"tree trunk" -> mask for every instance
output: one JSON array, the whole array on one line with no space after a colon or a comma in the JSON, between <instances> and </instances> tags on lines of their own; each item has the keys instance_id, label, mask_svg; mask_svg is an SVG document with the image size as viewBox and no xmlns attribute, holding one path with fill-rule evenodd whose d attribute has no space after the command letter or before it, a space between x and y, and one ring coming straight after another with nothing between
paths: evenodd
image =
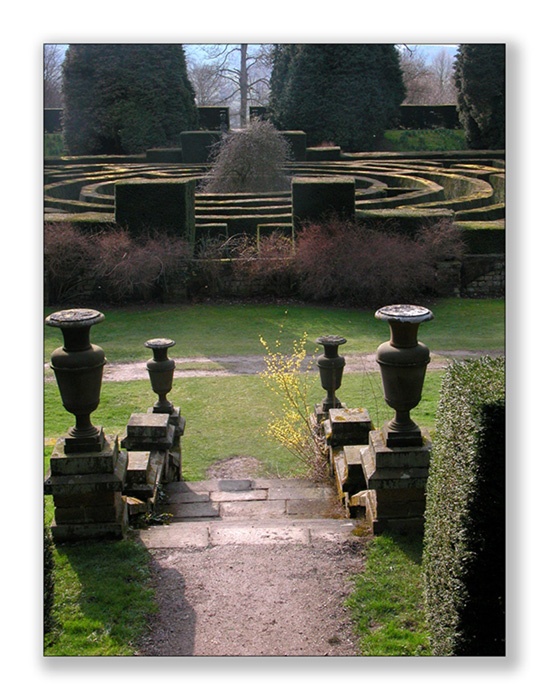
<instances>
[{"instance_id":1,"label":"tree trunk","mask_svg":"<svg viewBox=\"0 0 549 700\"><path fill-rule=\"evenodd\" d=\"M240 44L240 74L239 78L240 90L240 124L241 128L245 128L247 124L247 93L248 85L247 62L247 44Z\"/></svg>"}]
</instances>

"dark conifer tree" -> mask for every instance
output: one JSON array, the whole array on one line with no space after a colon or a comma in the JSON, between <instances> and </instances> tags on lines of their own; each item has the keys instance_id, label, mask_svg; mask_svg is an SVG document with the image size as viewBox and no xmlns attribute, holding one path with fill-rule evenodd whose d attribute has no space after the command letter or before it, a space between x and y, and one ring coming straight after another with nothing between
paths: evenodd
<instances>
[{"instance_id":1,"label":"dark conifer tree","mask_svg":"<svg viewBox=\"0 0 549 700\"><path fill-rule=\"evenodd\" d=\"M198 121L194 90L188 77L185 54L181 44L78 44L69 46L63 67L64 135L69 154L122 154L142 152L148 148L179 145L179 132L196 128Z\"/></svg>"},{"instance_id":2,"label":"dark conifer tree","mask_svg":"<svg viewBox=\"0 0 549 700\"><path fill-rule=\"evenodd\" d=\"M475 149L503 149L505 145L505 44L461 44L456 57L455 68L455 80L458 92L458 111L466 136L468 147Z\"/></svg>"},{"instance_id":3,"label":"dark conifer tree","mask_svg":"<svg viewBox=\"0 0 549 700\"><path fill-rule=\"evenodd\" d=\"M271 107L275 124L278 128L304 130L307 134L308 145L317 145L323 142L332 142L346 150L355 151L371 149L398 113L398 109L405 96L405 92L397 49L391 44L305 44L279 47L274 57L271 85Z\"/></svg>"}]
</instances>

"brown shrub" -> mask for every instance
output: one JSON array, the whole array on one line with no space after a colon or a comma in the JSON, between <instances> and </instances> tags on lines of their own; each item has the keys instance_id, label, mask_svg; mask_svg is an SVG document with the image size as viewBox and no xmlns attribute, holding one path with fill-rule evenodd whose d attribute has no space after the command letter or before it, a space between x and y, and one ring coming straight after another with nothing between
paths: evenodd
<instances>
[{"instance_id":1,"label":"brown shrub","mask_svg":"<svg viewBox=\"0 0 549 700\"><path fill-rule=\"evenodd\" d=\"M425 226L413 240L386 227L375 228L350 221L331 219L325 222L308 225L299 233L296 244L296 267L300 277L300 289L303 297L317 301L329 300L372 307L394 303L408 303L435 292L437 261L457 258L464 252L457 228L445 222Z\"/></svg>"},{"instance_id":2,"label":"brown shrub","mask_svg":"<svg viewBox=\"0 0 549 700\"><path fill-rule=\"evenodd\" d=\"M131 237L125 229L115 228L92 234L83 232L69 223L46 224L44 240L44 261L47 284L47 299L50 304L70 302L90 298L116 303L156 299L161 300L175 280L186 273L188 262L188 248L184 240L153 232L138 239Z\"/></svg>"}]
</instances>

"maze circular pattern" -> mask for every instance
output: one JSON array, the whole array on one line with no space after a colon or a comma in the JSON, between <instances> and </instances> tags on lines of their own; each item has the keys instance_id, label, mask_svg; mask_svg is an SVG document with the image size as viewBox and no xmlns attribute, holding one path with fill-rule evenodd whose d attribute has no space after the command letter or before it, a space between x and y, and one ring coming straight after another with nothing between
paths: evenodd
<instances>
[{"instance_id":1,"label":"maze circular pattern","mask_svg":"<svg viewBox=\"0 0 549 700\"><path fill-rule=\"evenodd\" d=\"M322 177L344 176L355 178L356 211L388 209L449 209L455 212L469 212L468 219L475 218L475 211L492 209L491 215L478 218L504 219L504 203L503 199L505 170L499 155L478 157L473 151L453 154L440 154L399 157L394 155L349 154L336 161L292 163L288 171L291 176ZM109 163L67 158L47 163L45 169L45 216L63 213L93 213L114 216L114 191L116 182L131 178L180 178L202 180L209 166L115 160ZM232 216L255 217L269 223L291 223L291 192L273 193L205 194L197 190L195 201L196 224L220 223Z\"/></svg>"}]
</instances>

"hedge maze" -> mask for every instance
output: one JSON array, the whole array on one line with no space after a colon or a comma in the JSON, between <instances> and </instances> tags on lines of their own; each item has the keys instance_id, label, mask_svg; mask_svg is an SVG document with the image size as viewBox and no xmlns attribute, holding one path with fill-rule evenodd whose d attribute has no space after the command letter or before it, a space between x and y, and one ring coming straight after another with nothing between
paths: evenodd
<instances>
[{"instance_id":1,"label":"hedge maze","mask_svg":"<svg viewBox=\"0 0 549 700\"><path fill-rule=\"evenodd\" d=\"M424 152L420 153L341 153L338 147L330 147L324 161L319 159L322 149L305 149L305 159L291 162L287 169L297 185L286 192L270 193L207 194L200 191L200 182L209 168L208 162L177 162L184 159L183 149L152 149L144 154L132 156L66 157L47 159L45 165L45 222L69 221L80 226L99 229L132 220L117 192L124 192L123 183L131 181L154 185L154 200L167 211L173 209L172 194L176 192L187 209L180 217L185 223L182 232L190 241L203 240L204 236L230 236L244 233L254 239L277 229L294 236L294 213L310 211L306 198L312 187L300 187L299 183L315 181L332 182L336 188L344 185L345 197L354 183L354 216L358 220L392 221L403 233L412 234L421 222L442 217L451 218L463 232L470 255L503 256L505 251L505 151ZM153 226L165 216L157 210L150 222L142 220L140 224ZM152 207L140 206L140 218L146 218Z\"/></svg>"}]
</instances>

